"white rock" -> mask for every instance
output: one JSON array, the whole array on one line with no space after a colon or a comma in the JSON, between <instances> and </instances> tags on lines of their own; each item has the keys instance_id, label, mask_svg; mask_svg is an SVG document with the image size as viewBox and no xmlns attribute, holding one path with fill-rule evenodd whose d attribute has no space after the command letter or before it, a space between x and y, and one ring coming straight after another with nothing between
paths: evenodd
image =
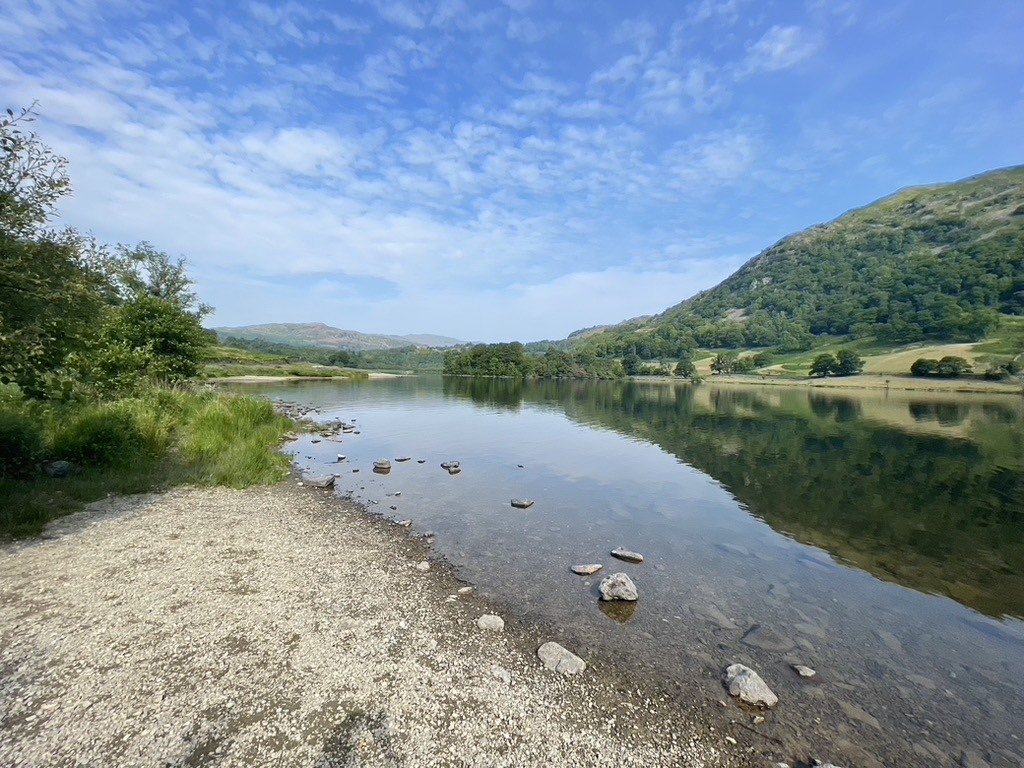
<instances>
[{"instance_id":1,"label":"white rock","mask_svg":"<svg viewBox=\"0 0 1024 768\"><path fill-rule=\"evenodd\" d=\"M555 642L548 642L539 647L537 654L546 668L564 675L574 675L583 672L587 665L582 659Z\"/></svg>"},{"instance_id":2,"label":"white rock","mask_svg":"<svg viewBox=\"0 0 1024 768\"><path fill-rule=\"evenodd\" d=\"M486 614L477 619L477 625L480 629L500 631L504 629L504 622L502 618L496 615L490 614Z\"/></svg>"},{"instance_id":3,"label":"white rock","mask_svg":"<svg viewBox=\"0 0 1024 768\"><path fill-rule=\"evenodd\" d=\"M415 567L417 570L425 572L430 570L430 565L428 561L423 561L416 564Z\"/></svg>"},{"instance_id":4,"label":"white rock","mask_svg":"<svg viewBox=\"0 0 1024 768\"><path fill-rule=\"evenodd\" d=\"M599 571L604 566L601 564L580 564L571 566L569 570L578 575L591 575Z\"/></svg>"},{"instance_id":5,"label":"white rock","mask_svg":"<svg viewBox=\"0 0 1024 768\"><path fill-rule=\"evenodd\" d=\"M458 594L462 595L466 595L472 593L474 589L472 586L466 586L458 589Z\"/></svg>"},{"instance_id":6,"label":"white rock","mask_svg":"<svg viewBox=\"0 0 1024 768\"><path fill-rule=\"evenodd\" d=\"M619 572L606 577L599 583L599 591L601 596L601 600L608 601L616 600L623 601L634 601L638 600L638 592L636 586L627 574Z\"/></svg>"},{"instance_id":7,"label":"white rock","mask_svg":"<svg viewBox=\"0 0 1024 768\"><path fill-rule=\"evenodd\" d=\"M798 673L801 677L808 678L814 677L817 672L813 669L804 665L796 664L791 665L792 669Z\"/></svg>"},{"instance_id":8,"label":"white rock","mask_svg":"<svg viewBox=\"0 0 1024 768\"><path fill-rule=\"evenodd\" d=\"M725 683L730 694L749 704L770 707L775 706L778 702L778 698L770 689L757 672L747 666L737 663L729 666L725 671Z\"/></svg>"}]
</instances>

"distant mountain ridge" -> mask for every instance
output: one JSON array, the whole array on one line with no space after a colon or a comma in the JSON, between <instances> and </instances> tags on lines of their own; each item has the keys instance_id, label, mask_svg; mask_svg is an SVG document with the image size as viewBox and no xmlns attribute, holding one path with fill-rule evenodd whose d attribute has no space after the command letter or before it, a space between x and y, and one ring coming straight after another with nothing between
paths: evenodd
<instances>
[{"instance_id":1,"label":"distant mountain ridge","mask_svg":"<svg viewBox=\"0 0 1024 768\"><path fill-rule=\"evenodd\" d=\"M629 320L610 327L580 330L568 337L573 346L602 355L638 354L642 358L671 357L693 347L712 348L773 347L782 351L808 349L817 337L874 337L885 342L908 343L925 340L976 341L997 324L1000 315L1024 315L1024 165L976 175L953 183L906 188L870 204L788 236L761 252L724 281L654 316Z\"/></svg>"},{"instance_id":2,"label":"distant mountain ridge","mask_svg":"<svg viewBox=\"0 0 1024 768\"><path fill-rule=\"evenodd\" d=\"M449 337L427 334L413 334L402 336L379 334L370 334L336 328L322 323L270 323L235 327L217 327L213 329L222 342L231 338L257 340L298 347L312 347L336 350L361 351L392 349L411 346L441 348L461 345L466 342Z\"/></svg>"}]
</instances>

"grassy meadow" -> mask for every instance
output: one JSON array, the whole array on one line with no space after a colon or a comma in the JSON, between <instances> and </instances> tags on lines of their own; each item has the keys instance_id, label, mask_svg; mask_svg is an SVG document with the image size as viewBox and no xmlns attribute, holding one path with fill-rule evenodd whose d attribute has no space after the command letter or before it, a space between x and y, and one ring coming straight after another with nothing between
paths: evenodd
<instances>
[{"instance_id":1,"label":"grassy meadow","mask_svg":"<svg viewBox=\"0 0 1024 768\"><path fill-rule=\"evenodd\" d=\"M85 504L112 494L140 493L183 484L220 485L238 488L276 482L288 474L288 459L276 449L295 423L277 414L269 401L188 388L153 388L138 396L101 404L56 404L23 399L14 387L0 389L0 536L21 537L39 533L49 521L79 509ZM72 461L78 471L68 478L49 478L40 468L50 461Z\"/></svg>"}]
</instances>

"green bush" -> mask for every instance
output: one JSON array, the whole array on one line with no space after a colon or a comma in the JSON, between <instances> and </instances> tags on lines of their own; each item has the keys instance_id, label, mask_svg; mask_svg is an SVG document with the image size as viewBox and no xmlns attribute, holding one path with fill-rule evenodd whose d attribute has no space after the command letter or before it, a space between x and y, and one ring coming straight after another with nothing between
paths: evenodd
<instances>
[{"instance_id":1,"label":"green bush","mask_svg":"<svg viewBox=\"0 0 1024 768\"><path fill-rule=\"evenodd\" d=\"M6 478L27 477L33 474L43 455L44 447L43 433L38 421L27 413L3 408L0 412L0 479Z\"/></svg>"},{"instance_id":2,"label":"green bush","mask_svg":"<svg viewBox=\"0 0 1024 768\"><path fill-rule=\"evenodd\" d=\"M74 415L70 421L57 429L50 452L54 458L73 461L88 466L111 466L128 464L149 453L145 438L134 415L125 408L113 406L103 406L89 409Z\"/></svg>"}]
</instances>

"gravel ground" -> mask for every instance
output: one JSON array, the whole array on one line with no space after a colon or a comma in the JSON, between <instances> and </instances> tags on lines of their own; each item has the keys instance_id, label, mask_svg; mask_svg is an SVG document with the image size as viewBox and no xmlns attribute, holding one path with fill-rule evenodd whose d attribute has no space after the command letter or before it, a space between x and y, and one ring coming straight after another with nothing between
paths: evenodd
<instances>
[{"instance_id":1,"label":"gravel ground","mask_svg":"<svg viewBox=\"0 0 1024 768\"><path fill-rule=\"evenodd\" d=\"M263 490L182 489L164 494L108 500L53 524L43 539L0 546L0 764L7 766L564 766L719 766L733 763L709 742L707 724L690 723L670 700L626 687L589 669L579 677L563 678L543 669L533 653L535 640L513 626L504 631L480 630L474 622L490 609L472 595L458 595L460 583L440 562L424 573L414 567L429 554L422 543L321 491L284 484ZM496 664L511 674L511 684L491 673Z\"/></svg>"}]
</instances>

